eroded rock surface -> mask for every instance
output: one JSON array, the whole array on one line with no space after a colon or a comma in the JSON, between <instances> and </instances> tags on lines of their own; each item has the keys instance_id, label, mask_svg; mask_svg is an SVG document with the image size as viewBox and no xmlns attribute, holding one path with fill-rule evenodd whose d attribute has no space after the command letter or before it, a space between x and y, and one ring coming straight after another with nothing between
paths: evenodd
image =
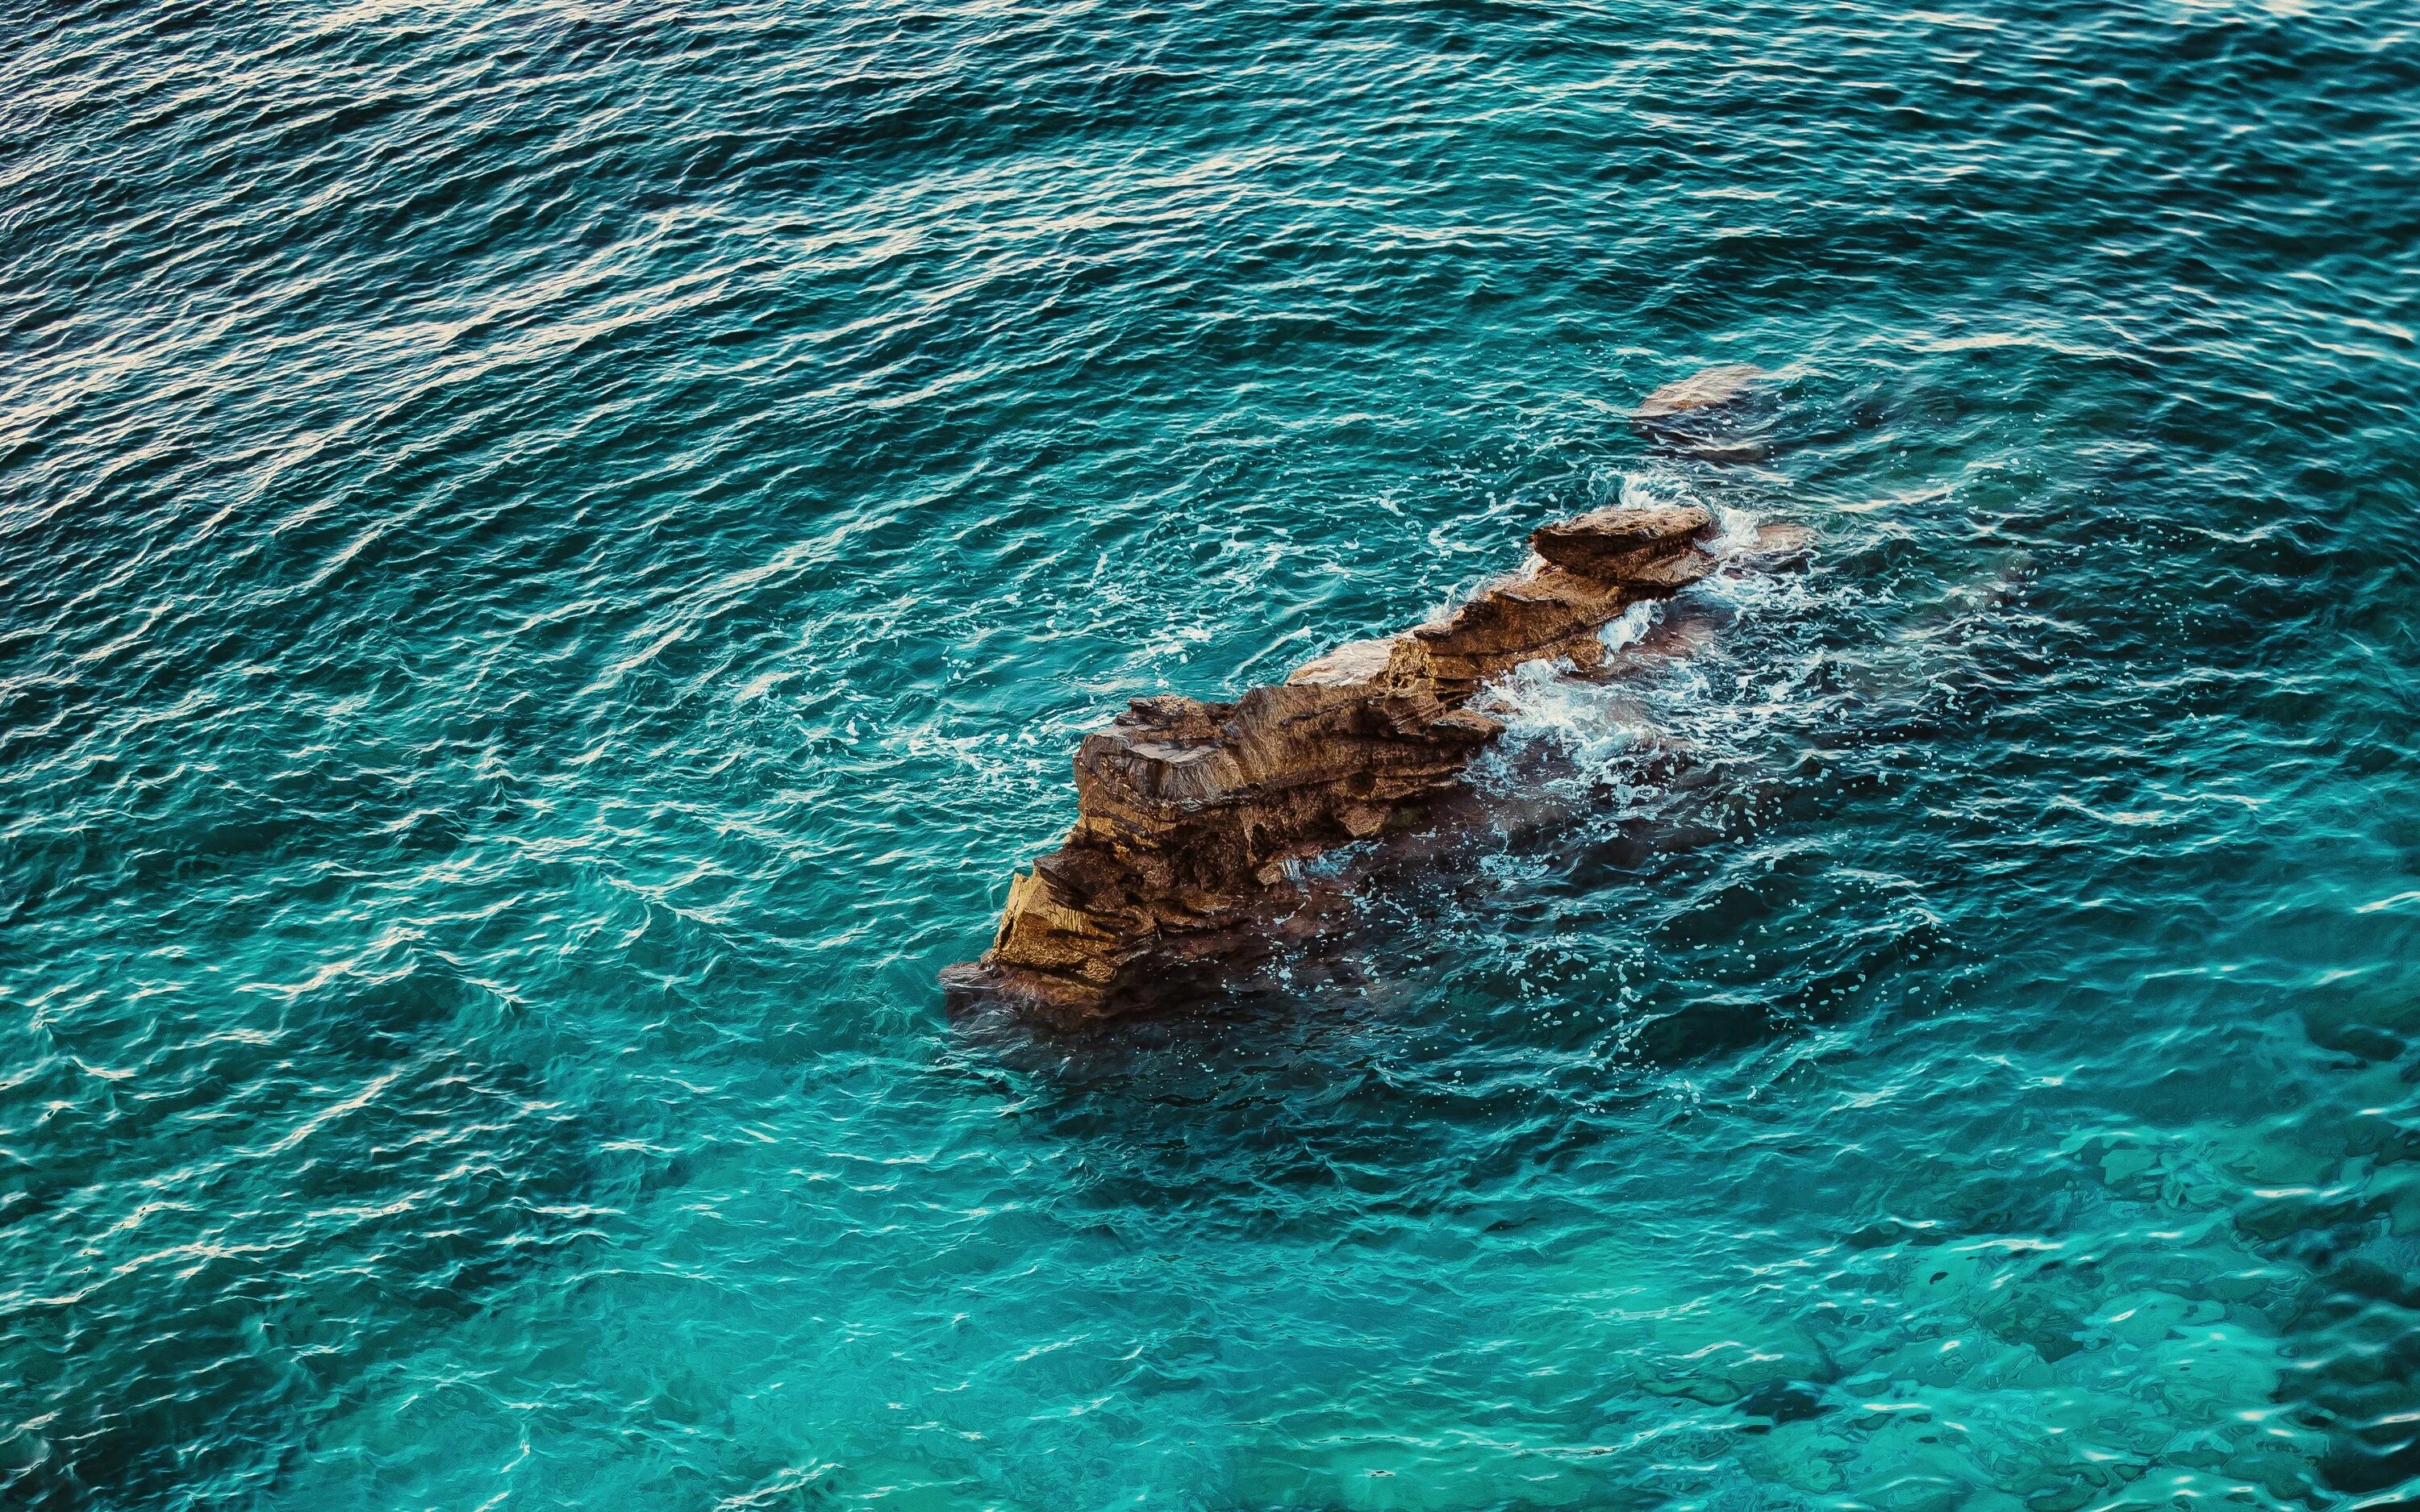
<instances>
[{"instance_id":1,"label":"eroded rock surface","mask_svg":"<svg viewBox=\"0 0 2420 1512\"><path fill-rule=\"evenodd\" d=\"M1351 642L1230 703L1167 695L1135 700L1111 727L1088 734L1074 759L1079 818L1063 845L1014 880L992 947L979 961L948 967L942 984L952 995L996 995L1068 1018L1106 1011L1167 959L1203 954L1262 919L1302 859L1419 821L1423 802L1455 786L1468 759L1501 732L1498 723L1467 706L1482 683L1528 660L1564 658L1585 672L1604 660L1599 630L1635 603L1668 596L1714 569L1709 515L1695 506L1605 509L1546 526L1531 537L1536 558L1440 617L1392 638Z\"/></svg>"}]
</instances>

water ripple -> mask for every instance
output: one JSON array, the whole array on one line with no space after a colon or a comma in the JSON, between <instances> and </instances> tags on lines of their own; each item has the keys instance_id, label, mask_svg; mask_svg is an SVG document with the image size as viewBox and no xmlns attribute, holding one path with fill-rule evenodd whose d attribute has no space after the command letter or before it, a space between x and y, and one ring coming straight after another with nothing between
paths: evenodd
<instances>
[{"instance_id":1,"label":"water ripple","mask_svg":"<svg viewBox=\"0 0 2420 1512\"><path fill-rule=\"evenodd\" d=\"M0 1487L22 1506L1869 1506L1902 1512L2400 1504L2420 1494L2414 763L2414 355L2420 35L2384 0L2007 7L1234 4L1124 11L1074 4L51 6L15 15L0 77ZM1503 691L1513 732L1475 774L1479 823L1357 886L1334 931L1162 1014L1083 1038L939 1012L933 972L981 949L1010 871L1064 828L1072 743L1137 693L1229 693L1466 593L1554 514L1651 496L1813 527L1803 571L1726 571L1628 646L1637 675L1607 689L1536 668ZM1762 463L1723 469L1649 455L1621 418L1637 393L1711 362L1777 374Z\"/></svg>"}]
</instances>

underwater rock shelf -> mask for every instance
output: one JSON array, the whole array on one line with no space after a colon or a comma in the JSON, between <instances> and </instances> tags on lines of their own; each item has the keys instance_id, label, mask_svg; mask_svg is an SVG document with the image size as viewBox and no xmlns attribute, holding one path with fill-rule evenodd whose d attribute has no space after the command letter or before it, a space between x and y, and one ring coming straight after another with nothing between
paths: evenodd
<instances>
[{"instance_id":1,"label":"underwater rock shelf","mask_svg":"<svg viewBox=\"0 0 2420 1512\"><path fill-rule=\"evenodd\" d=\"M992 947L979 961L947 967L941 980L951 997L997 996L1067 1017L1100 1011L1135 985L1156 961L1214 952L1220 938L1257 919L1303 859L1420 821L1422 801L1456 784L1466 763L1503 727L1467 705L1485 681L1529 660L1565 658L1583 673L1599 668L1606 655L1598 631L1635 604L1668 596L1713 570L1711 517L1695 506L1604 509L1544 527L1530 537L1535 558L1440 618L1391 638L1351 642L1230 703L1167 695L1134 700L1111 727L1087 735L1074 759L1079 818L1061 848L1015 878Z\"/></svg>"}]
</instances>

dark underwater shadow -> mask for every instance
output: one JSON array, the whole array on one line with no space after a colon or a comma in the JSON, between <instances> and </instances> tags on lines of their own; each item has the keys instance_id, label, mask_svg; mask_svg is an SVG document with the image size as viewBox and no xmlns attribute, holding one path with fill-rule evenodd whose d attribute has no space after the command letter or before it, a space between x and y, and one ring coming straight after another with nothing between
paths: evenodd
<instances>
[{"instance_id":1,"label":"dark underwater shadow","mask_svg":"<svg viewBox=\"0 0 2420 1512\"><path fill-rule=\"evenodd\" d=\"M1526 742L1419 831L1364 844L1306 875L1293 912L1241 953L1169 970L1144 1001L1095 1025L1054 1027L994 1005L960 1014L944 1071L1015 1096L1018 1122L1034 1137L1081 1146L1085 1176L1071 1199L1116 1216L1153 1212L1265 1233L1315 1231L1325 1224L1488 1208L1527 1170L1593 1158L1679 1109L1687 1083L1755 1083L1786 1073L1794 1041L1874 1005L1903 1004L1943 941L1934 922L1915 912L1843 932L1842 910L1859 907L1838 867L1800 847L1792 831L1829 820L1795 785L1831 786L1830 775L1773 769L1745 756L1647 747L1613 771L1590 769L1548 740Z\"/></svg>"},{"instance_id":2,"label":"dark underwater shadow","mask_svg":"<svg viewBox=\"0 0 2420 1512\"><path fill-rule=\"evenodd\" d=\"M552 1263L609 1193L593 1153L610 1135L549 1094L539 1073L500 1050L488 993L430 953L387 959L372 980L349 976L302 994L248 1033L201 1036L208 1057L163 1053L145 1094L100 1109L63 1088L44 1132L7 1171L23 1199L0 1209L0 1223L59 1231L58 1270L23 1282L52 1296L9 1308L8 1357L26 1418L0 1476L0 1501L25 1509L159 1506L264 1491L329 1417L355 1402L372 1372L480 1311L541 1263ZM105 1227L121 1201L164 1196L142 1221L151 1255L140 1271L97 1272L64 1237ZM167 1052L192 1021L178 1015L164 1025Z\"/></svg>"}]
</instances>

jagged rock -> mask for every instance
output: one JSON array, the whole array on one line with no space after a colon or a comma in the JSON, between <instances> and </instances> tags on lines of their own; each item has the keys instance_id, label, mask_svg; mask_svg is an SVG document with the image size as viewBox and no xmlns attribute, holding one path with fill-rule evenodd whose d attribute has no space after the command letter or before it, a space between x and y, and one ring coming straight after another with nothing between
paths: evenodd
<instances>
[{"instance_id":1,"label":"jagged rock","mask_svg":"<svg viewBox=\"0 0 2420 1512\"><path fill-rule=\"evenodd\" d=\"M1422 802L1456 787L1467 760L1501 732L1497 722L1466 706L1482 683L1528 660L1563 657L1586 671L1605 656L1598 631L1636 602L1667 596L1713 570L1712 522L1702 509L1604 509L1547 526L1531 537L1536 558L1440 617L1392 638L1349 642L1230 703L1169 695L1134 700L1111 726L1087 735L1074 758L1079 818L1060 849L1015 878L991 948L981 960L946 968L941 980L951 995L997 995L1066 1017L1103 1011L1165 957L1215 953L1223 940L1265 920L1303 860L1419 818Z\"/></svg>"},{"instance_id":2,"label":"jagged rock","mask_svg":"<svg viewBox=\"0 0 2420 1512\"><path fill-rule=\"evenodd\" d=\"M1532 535L1533 548L1546 562L1574 572L1621 578L1670 553L1674 542L1699 539L1713 524L1707 511L1692 506L1659 506L1597 511L1543 528Z\"/></svg>"}]
</instances>

